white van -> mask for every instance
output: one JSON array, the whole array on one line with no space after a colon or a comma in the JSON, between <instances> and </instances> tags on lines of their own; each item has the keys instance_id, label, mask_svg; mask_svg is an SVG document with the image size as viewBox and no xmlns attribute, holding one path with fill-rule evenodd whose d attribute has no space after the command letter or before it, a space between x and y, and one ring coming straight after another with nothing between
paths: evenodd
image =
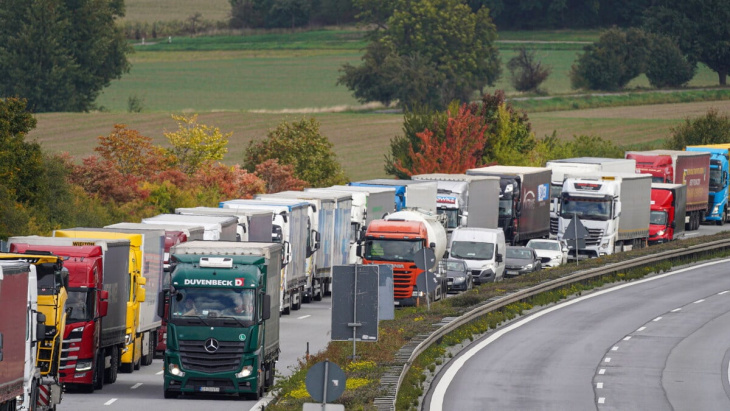
<instances>
[{"instance_id":1,"label":"white van","mask_svg":"<svg viewBox=\"0 0 730 411\"><path fill-rule=\"evenodd\" d=\"M496 229L465 227L458 227L452 232L448 249L449 258L464 260L472 274L473 280L476 284L503 280L504 276L505 264L504 260L506 249L505 237L503 229Z\"/></svg>"}]
</instances>

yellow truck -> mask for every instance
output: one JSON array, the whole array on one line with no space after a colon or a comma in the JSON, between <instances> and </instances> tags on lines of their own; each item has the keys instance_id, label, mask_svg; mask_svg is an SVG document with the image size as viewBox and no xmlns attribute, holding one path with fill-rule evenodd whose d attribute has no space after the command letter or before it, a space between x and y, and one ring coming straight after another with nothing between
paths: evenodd
<instances>
[{"instance_id":1,"label":"yellow truck","mask_svg":"<svg viewBox=\"0 0 730 411\"><path fill-rule=\"evenodd\" d=\"M80 239L125 239L130 241L129 265L130 285L127 307L125 347L122 354L120 368L121 372L131 373L142 365L148 365L152 363L157 340L157 335L161 326L161 319L157 314L157 299L161 288L163 271L164 231L139 233L125 232L110 229L96 228L71 228L73 229L56 230L53 235L57 237L66 237Z\"/></svg>"},{"instance_id":2,"label":"yellow truck","mask_svg":"<svg viewBox=\"0 0 730 411\"><path fill-rule=\"evenodd\" d=\"M37 274L37 310L45 316L45 335L39 337L39 342L37 346L36 367L40 374L39 384L32 400L36 404L25 404L33 409L42 410L55 410L55 406L61 402L62 396L62 385L60 381L61 353L66 321L66 304L68 297L67 289L69 280L68 271L63 268L63 258L48 253L37 251L31 251L24 253L0 253L0 260L20 260L35 265Z\"/></svg>"}]
</instances>

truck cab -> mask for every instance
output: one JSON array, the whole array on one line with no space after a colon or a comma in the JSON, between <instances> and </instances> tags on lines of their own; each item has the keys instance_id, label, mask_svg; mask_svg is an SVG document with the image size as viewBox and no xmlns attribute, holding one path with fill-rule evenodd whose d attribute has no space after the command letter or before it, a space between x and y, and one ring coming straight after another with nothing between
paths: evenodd
<instances>
[{"instance_id":1,"label":"truck cab","mask_svg":"<svg viewBox=\"0 0 730 411\"><path fill-rule=\"evenodd\" d=\"M709 203L708 211L705 215L705 221L709 221L714 222L718 225L722 225L730 219L730 215L728 203L728 198L730 195L729 180L728 176L730 168L730 160L729 156L730 144L717 144L711 145L690 146L686 147L686 151L702 152L706 152L710 153Z\"/></svg>"},{"instance_id":2,"label":"truck cab","mask_svg":"<svg viewBox=\"0 0 730 411\"><path fill-rule=\"evenodd\" d=\"M684 232L684 219L686 199L686 186L679 184L667 184L653 183L651 194L649 237L649 244L656 244L668 242L683 236Z\"/></svg>"}]
</instances>

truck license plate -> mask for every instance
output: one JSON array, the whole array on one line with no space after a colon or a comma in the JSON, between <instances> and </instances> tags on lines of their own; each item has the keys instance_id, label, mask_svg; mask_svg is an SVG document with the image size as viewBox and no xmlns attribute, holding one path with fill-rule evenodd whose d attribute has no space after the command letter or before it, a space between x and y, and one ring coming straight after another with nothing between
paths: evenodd
<instances>
[{"instance_id":1,"label":"truck license plate","mask_svg":"<svg viewBox=\"0 0 730 411\"><path fill-rule=\"evenodd\" d=\"M200 392L220 392L220 387L213 387L205 386L201 386L199 389Z\"/></svg>"}]
</instances>

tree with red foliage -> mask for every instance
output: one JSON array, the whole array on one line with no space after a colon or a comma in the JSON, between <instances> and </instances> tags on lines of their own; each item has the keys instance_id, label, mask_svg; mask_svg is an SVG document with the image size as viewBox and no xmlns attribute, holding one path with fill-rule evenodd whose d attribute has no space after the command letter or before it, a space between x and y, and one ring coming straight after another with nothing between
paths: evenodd
<instances>
[{"instance_id":1,"label":"tree with red foliage","mask_svg":"<svg viewBox=\"0 0 730 411\"><path fill-rule=\"evenodd\" d=\"M290 190L302 190L309 185L307 182L294 177L294 167L291 165L280 165L277 159L269 159L257 165L255 174L265 182L267 193L272 193Z\"/></svg>"},{"instance_id":2,"label":"tree with red foliage","mask_svg":"<svg viewBox=\"0 0 730 411\"><path fill-rule=\"evenodd\" d=\"M487 140L486 132L488 127L484 123L482 117L475 115L465 103L459 109L456 117L449 116L447 121L445 137L441 140L437 138L431 130L427 129L417 134L420 141L418 152L410 143L409 154L412 164L410 169L405 167L399 159L395 161L394 165L397 170L409 176L430 173L441 173L460 174L471 168L481 166L483 150Z\"/></svg>"},{"instance_id":3,"label":"tree with red foliage","mask_svg":"<svg viewBox=\"0 0 730 411\"><path fill-rule=\"evenodd\" d=\"M227 166L221 163L209 163L200 166L192 178L194 184L204 187L217 187L223 197L221 200L236 198L252 198L256 194L261 194L265 192L266 186L265 181L253 173L251 173L237 165L231 166Z\"/></svg>"},{"instance_id":4,"label":"tree with red foliage","mask_svg":"<svg viewBox=\"0 0 730 411\"><path fill-rule=\"evenodd\" d=\"M115 124L111 135L98 137L99 145L94 149L101 157L112 165L122 174L126 176L148 176L164 168L166 160L163 148L153 145L151 138L141 135L137 130L127 129L125 124Z\"/></svg>"}]
</instances>

